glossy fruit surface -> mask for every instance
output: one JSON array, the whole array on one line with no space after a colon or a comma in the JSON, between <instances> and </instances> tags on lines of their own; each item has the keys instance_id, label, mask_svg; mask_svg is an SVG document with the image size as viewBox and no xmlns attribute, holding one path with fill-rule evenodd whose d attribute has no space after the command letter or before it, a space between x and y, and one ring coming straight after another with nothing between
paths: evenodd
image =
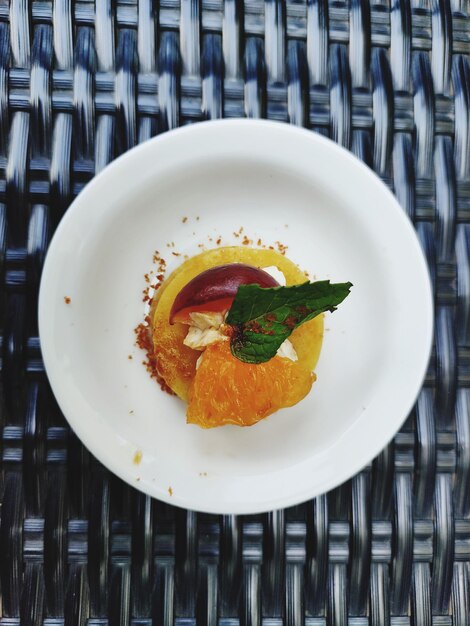
<instances>
[{"instance_id":1,"label":"glossy fruit surface","mask_svg":"<svg viewBox=\"0 0 470 626\"><path fill-rule=\"evenodd\" d=\"M171 309L178 294L190 281L202 272L214 267L230 263L243 263L259 267L275 266L283 272L288 285L302 283L307 279L304 273L291 261L276 251L267 249L255 249L239 246L222 247L206 251L187 260L168 277L158 291L154 303L152 319L154 349L160 374L172 390L181 398L187 401L190 387L196 372L196 362L201 353L184 345L183 341L188 331L188 325L180 323L170 324L169 319ZM323 333L323 316L319 316L296 329L290 337L298 356L299 361L310 371L315 367L320 353Z\"/></svg>"},{"instance_id":2,"label":"glossy fruit surface","mask_svg":"<svg viewBox=\"0 0 470 626\"><path fill-rule=\"evenodd\" d=\"M304 364L276 356L266 363L256 364L243 363L231 354L229 342L224 341L207 346L189 391L189 402L187 412L187 421L205 428L209 428L231 424L242 426L251 426L279 409L294 405L306 396L316 378Z\"/></svg>"},{"instance_id":3,"label":"glossy fruit surface","mask_svg":"<svg viewBox=\"0 0 470 626\"><path fill-rule=\"evenodd\" d=\"M240 285L257 284L261 287L275 287L280 284L265 271L254 266L241 263L231 263L214 267L199 274L183 287L176 297L170 312L170 323L178 322L187 323L189 319L189 314L194 311L215 311L219 312L228 310L231 305Z\"/></svg>"}]
</instances>

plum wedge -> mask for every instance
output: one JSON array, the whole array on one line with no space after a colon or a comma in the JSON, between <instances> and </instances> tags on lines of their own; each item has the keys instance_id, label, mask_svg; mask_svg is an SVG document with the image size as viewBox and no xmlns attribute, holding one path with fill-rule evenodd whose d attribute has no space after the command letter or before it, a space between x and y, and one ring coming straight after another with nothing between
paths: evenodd
<instances>
[{"instance_id":1,"label":"plum wedge","mask_svg":"<svg viewBox=\"0 0 470 626\"><path fill-rule=\"evenodd\" d=\"M186 284L176 297L171 309L169 319L171 325L176 322L189 323L189 314L193 312L219 312L229 310L240 285L256 284L264 288L276 287L280 285L270 274L259 268L241 263L232 263L214 267L199 274Z\"/></svg>"}]
</instances>

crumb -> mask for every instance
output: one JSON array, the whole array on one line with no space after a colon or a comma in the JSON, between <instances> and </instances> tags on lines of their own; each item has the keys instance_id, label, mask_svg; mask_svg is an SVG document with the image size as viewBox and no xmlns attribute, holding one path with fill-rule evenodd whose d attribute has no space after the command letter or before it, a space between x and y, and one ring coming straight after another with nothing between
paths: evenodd
<instances>
[{"instance_id":1,"label":"crumb","mask_svg":"<svg viewBox=\"0 0 470 626\"><path fill-rule=\"evenodd\" d=\"M199 476L203 476L206 477L208 476L207 472L199 472Z\"/></svg>"},{"instance_id":2,"label":"crumb","mask_svg":"<svg viewBox=\"0 0 470 626\"><path fill-rule=\"evenodd\" d=\"M133 356L129 354L128 357L129 360L132 360L133 358Z\"/></svg>"},{"instance_id":3,"label":"crumb","mask_svg":"<svg viewBox=\"0 0 470 626\"><path fill-rule=\"evenodd\" d=\"M183 217L182 219L182 223L186 223L188 220L188 218L187 217Z\"/></svg>"},{"instance_id":4,"label":"crumb","mask_svg":"<svg viewBox=\"0 0 470 626\"><path fill-rule=\"evenodd\" d=\"M171 486L168 488L168 492L171 497L173 494L173 490Z\"/></svg>"},{"instance_id":5,"label":"crumb","mask_svg":"<svg viewBox=\"0 0 470 626\"><path fill-rule=\"evenodd\" d=\"M71 298L68 296L64 296L64 301L66 305L67 303L67 305L71 303Z\"/></svg>"},{"instance_id":6,"label":"crumb","mask_svg":"<svg viewBox=\"0 0 470 626\"><path fill-rule=\"evenodd\" d=\"M142 459L143 454L141 450L137 450L134 455L133 459L133 463L136 465L139 465Z\"/></svg>"},{"instance_id":7,"label":"crumb","mask_svg":"<svg viewBox=\"0 0 470 626\"><path fill-rule=\"evenodd\" d=\"M134 410L129 410L129 415L133 415L134 414Z\"/></svg>"},{"instance_id":8,"label":"crumb","mask_svg":"<svg viewBox=\"0 0 470 626\"><path fill-rule=\"evenodd\" d=\"M205 247L204 244L198 244L198 247L202 249Z\"/></svg>"},{"instance_id":9,"label":"crumb","mask_svg":"<svg viewBox=\"0 0 470 626\"><path fill-rule=\"evenodd\" d=\"M140 477L136 477L136 482L138 482L142 479Z\"/></svg>"},{"instance_id":10,"label":"crumb","mask_svg":"<svg viewBox=\"0 0 470 626\"><path fill-rule=\"evenodd\" d=\"M277 244L278 251L283 255L285 255L286 252L288 248L289 247L283 244L279 241L274 242Z\"/></svg>"},{"instance_id":11,"label":"crumb","mask_svg":"<svg viewBox=\"0 0 470 626\"><path fill-rule=\"evenodd\" d=\"M220 235L216 241L216 244L219 245L220 245L220 244L222 240L221 236Z\"/></svg>"},{"instance_id":12,"label":"crumb","mask_svg":"<svg viewBox=\"0 0 470 626\"><path fill-rule=\"evenodd\" d=\"M172 395L176 395L166 383L158 371L158 367L157 358L154 353L153 342L150 327L150 316L146 315L143 323L139 324L134 330L136 337L136 345L145 352L146 359L141 362L146 368L151 377L155 379L160 386L162 390Z\"/></svg>"},{"instance_id":13,"label":"crumb","mask_svg":"<svg viewBox=\"0 0 470 626\"><path fill-rule=\"evenodd\" d=\"M257 245L260 246L262 245L262 241L260 237L257 242Z\"/></svg>"},{"instance_id":14,"label":"crumb","mask_svg":"<svg viewBox=\"0 0 470 626\"><path fill-rule=\"evenodd\" d=\"M196 218L196 221L200 221L198 220L200 219L198 215Z\"/></svg>"},{"instance_id":15,"label":"crumb","mask_svg":"<svg viewBox=\"0 0 470 626\"><path fill-rule=\"evenodd\" d=\"M172 255L175 255L173 256L177 257L181 256L181 254L177 252L174 252L173 250Z\"/></svg>"},{"instance_id":16,"label":"crumb","mask_svg":"<svg viewBox=\"0 0 470 626\"><path fill-rule=\"evenodd\" d=\"M252 244L252 240L250 239L245 235L244 236L242 241L242 245L250 245Z\"/></svg>"},{"instance_id":17,"label":"crumb","mask_svg":"<svg viewBox=\"0 0 470 626\"><path fill-rule=\"evenodd\" d=\"M211 243L213 241L212 237L208 236L208 239Z\"/></svg>"}]
</instances>

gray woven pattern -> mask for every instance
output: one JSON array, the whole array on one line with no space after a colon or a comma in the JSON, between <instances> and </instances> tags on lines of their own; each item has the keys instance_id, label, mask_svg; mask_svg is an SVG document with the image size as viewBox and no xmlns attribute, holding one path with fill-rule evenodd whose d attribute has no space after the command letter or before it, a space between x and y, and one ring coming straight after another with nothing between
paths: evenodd
<instances>
[{"instance_id":1,"label":"gray woven pattern","mask_svg":"<svg viewBox=\"0 0 470 626\"><path fill-rule=\"evenodd\" d=\"M2 351L0 577L0 625L79 626L239 625L466 626L470 625L470 10L469 0L350 0L349 4L339 0L117 0L0 0L0 235ZM206 118L264 116L304 126L329 136L359 155L385 180L415 224L429 261L436 294L436 336L432 364L415 410L393 443L364 471L336 491L290 510L244 518L198 515L152 501L117 480L92 459L70 431L52 397L41 363L36 320L37 290L43 260L52 232L72 199L95 173L121 152L161 131Z\"/></svg>"}]
</instances>

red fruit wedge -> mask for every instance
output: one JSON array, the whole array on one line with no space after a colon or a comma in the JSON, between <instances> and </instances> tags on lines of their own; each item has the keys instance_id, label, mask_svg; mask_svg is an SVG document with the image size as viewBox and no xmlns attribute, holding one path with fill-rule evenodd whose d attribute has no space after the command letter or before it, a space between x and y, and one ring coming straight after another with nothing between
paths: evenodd
<instances>
[{"instance_id":1,"label":"red fruit wedge","mask_svg":"<svg viewBox=\"0 0 470 626\"><path fill-rule=\"evenodd\" d=\"M234 263L215 267L205 271L198 275L185 285L176 297L170 312L170 324L177 322L188 323L190 312L221 312L229 309L234 299L240 285L256 284L264 288L280 286L278 282L269 274L261 269L249 265L238 263Z\"/></svg>"}]
</instances>

